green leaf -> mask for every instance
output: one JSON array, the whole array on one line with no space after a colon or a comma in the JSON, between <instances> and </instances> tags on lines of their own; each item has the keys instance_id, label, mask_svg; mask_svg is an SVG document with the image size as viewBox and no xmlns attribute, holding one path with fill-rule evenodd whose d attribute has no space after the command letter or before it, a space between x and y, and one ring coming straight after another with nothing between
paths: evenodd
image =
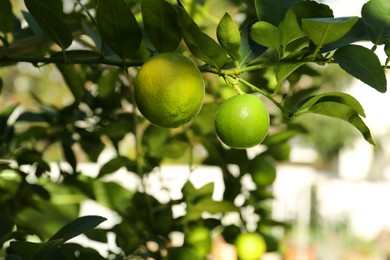
<instances>
[{"instance_id":1,"label":"green leaf","mask_svg":"<svg viewBox=\"0 0 390 260\"><path fill-rule=\"evenodd\" d=\"M41 0L24 0L25 4L28 10L42 29L48 36L50 39L60 46L63 50L70 46L73 40L72 34L70 30L65 23L63 19L64 15L62 9L62 1L60 0L45 1Z\"/></svg>"},{"instance_id":2,"label":"green leaf","mask_svg":"<svg viewBox=\"0 0 390 260\"><path fill-rule=\"evenodd\" d=\"M351 75L372 87L378 91L383 93L386 92L387 88L386 76L379 59L374 52L364 47L356 45L349 45L339 48L334 54L334 58L335 62L339 64L341 68Z\"/></svg>"},{"instance_id":3,"label":"green leaf","mask_svg":"<svg viewBox=\"0 0 390 260\"><path fill-rule=\"evenodd\" d=\"M240 34L242 42L240 47L241 59L240 66L242 67L249 63L258 57L267 50L267 48L254 42L250 36L250 34L252 27L253 23L249 23L242 29Z\"/></svg>"},{"instance_id":4,"label":"green leaf","mask_svg":"<svg viewBox=\"0 0 390 260\"><path fill-rule=\"evenodd\" d=\"M327 5L319 3L315 1L309 1L302 1L292 8L296 16L298 21L302 21L302 19L307 18L316 18L333 17L333 12L331 8Z\"/></svg>"},{"instance_id":5,"label":"green leaf","mask_svg":"<svg viewBox=\"0 0 390 260\"><path fill-rule=\"evenodd\" d=\"M237 25L234 21L230 14L226 12L222 19L220 21L217 27L217 37L219 42L229 55L230 57L236 61L240 61L241 57L240 49L241 43L241 38L239 30Z\"/></svg>"},{"instance_id":6,"label":"green leaf","mask_svg":"<svg viewBox=\"0 0 390 260\"><path fill-rule=\"evenodd\" d=\"M196 189L190 181L187 181L185 185L183 187L182 191L184 198L188 204L193 204L200 199L208 198L212 198L212 195L214 191L214 182L211 182L206 184L198 189Z\"/></svg>"},{"instance_id":7,"label":"green leaf","mask_svg":"<svg viewBox=\"0 0 390 260\"><path fill-rule=\"evenodd\" d=\"M85 80L84 74L80 67L76 65L75 65L56 64L58 65L56 65L62 76L70 91L75 99L75 103L79 103L83 97L85 92L84 84Z\"/></svg>"},{"instance_id":8,"label":"green leaf","mask_svg":"<svg viewBox=\"0 0 390 260\"><path fill-rule=\"evenodd\" d=\"M361 14L371 40L375 45L379 45L384 44L386 40L390 38L390 1L386 0L371 0L363 5Z\"/></svg>"},{"instance_id":9,"label":"green leaf","mask_svg":"<svg viewBox=\"0 0 390 260\"><path fill-rule=\"evenodd\" d=\"M13 229L15 222L14 224L14 219L7 215L0 214L0 223L2 223L0 226L0 246L2 246L5 241L6 243L6 237Z\"/></svg>"},{"instance_id":10,"label":"green leaf","mask_svg":"<svg viewBox=\"0 0 390 260\"><path fill-rule=\"evenodd\" d=\"M332 92L313 96L305 100L299 104L296 114L312 113L319 114L343 120L351 124L361 132L366 141L374 145L375 144L373 140L369 129L361 118L361 116L365 116L364 110L358 101L353 97L349 95L344 93Z\"/></svg>"},{"instance_id":11,"label":"green leaf","mask_svg":"<svg viewBox=\"0 0 390 260\"><path fill-rule=\"evenodd\" d=\"M285 46L289 43L305 36L305 34L302 30L298 21L297 17L295 13L291 8L286 14L285 18L283 20L279 25L279 28L281 36L281 46Z\"/></svg>"},{"instance_id":12,"label":"green leaf","mask_svg":"<svg viewBox=\"0 0 390 260\"><path fill-rule=\"evenodd\" d=\"M212 214L231 212L238 211L238 207L237 207L230 201L216 201L211 198L205 198L200 200L195 204L191 205L187 205L187 213L185 217L184 218L185 221L194 221L199 219L205 211L206 212Z\"/></svg>"},{"instance_id":13,"label":"green leaf","mask_svg":"<svg viewBox=\"0 0 390 260\"><path fill-rule=\"evenodd\" d=\"M363 108L359 102L352 96L348 94L339 92L330 92L328 93L318 94L305 99L297 105L295 110L296 112L300 112L305 111L309 109L313 106L320 103L325 102L331 102L340 103L345 105L349 107L359 115L365 117L365 113Z\"/></svg>"},{"instance_id":14,"label":"green leaf","mask_svg":"<svg viewBox=\"0 0 390 260\"><path fill-rule=\"evenodd\" d=\"M99 178L107 174L112 173L118 170L123 167L126 167L127 170L132 171L133 171L135 167L135 163L130 160L129 158L122 156L117 156L106 163L102 166L99 172L98 177Z\"/></svg>"},{"instance_id":15,"label":"green leaf","mask_svg":"<svg viewBox=\"0 0 390 260\"><path fill-rule=\"evenodd\" d=\"M98 29L105 43L117 54L123 59L126 59L136 52L139 48L141 43L142 37L141 31L137 22L127 3L123 0L99 0L96 12L96 17L98 25Z\"/></svg>"},{"instance_id":16,"label":"green leaf","mask_svg":"<svg viewBox=\"0 0 390 260\"><path fill-rule=\"evenodd\" d=\"M327 52L350 44L355 42L364 41L369 41L370 39L367 32L366 27L362 19L360 18L359 18L355 25L354 25L348 33L341 38L335 42L326 46L321 49L321 52Z\"/></svg>"},{"instance_id":17,"label":"green leaf","mask_svg":"<svg viewBox=\"0 0 390 260\"><path fill-rule=\"evenodd\" d=\"M278 84L280 85L287 77L301 66L304 64L302 63L297 63L295 64L288 64L276 66L274 67L275 77Z\"/></svg>"},{"instance_id":18,"label":"green leaf","mask_svg":"<svg viewBox=\"0 0 390 260\"><path fill-rule=\"evenodd\" d=\"M192 18L186 11L183 7L179 7L179 22L180 26L183 36L184 41L191 52L194 56L208 64L218 69L220 69L226 64L227 60L227 54L225 50L216 42L212 38L206 34L202 32L198 26Z\"/></svg>"},{"instance_id":19,"label":"green leaf","mask_svg":"<svg viewBox=\"0 0 390 260\"><path fill-rule=\"evenodd\" d=\"M252 39L257 43L263 46L274 48L278 51L281 45L281 35L279 29L275 26L270 23L263 21L259 21L261 22L256 22L252 27L251 33L250 34Z\"/></svg>"},{"instance_id":20,"label":"green leaf","mask_svg":"<svg viewBox=\"0 0 390 260\"><path fill-rule=\"evenodd\" d=\"M260 21L264 21L270 23L275 26L278 26L280 22L284 19L286 12L292 7L300 1L298 0L255 0L255 5L257 16Z\"/></svg>"},{"instance_id":21,"label":"green leaf","mask_svg":"<svg viewBox=\"0 0 390 260\"><path fill-rule=\"evenodd\" d=\"M108 219L105 218L100 216L82 216L65 225L48 240L50 241L61 240L64 242L79 235L92 229L97 226L101 223Z\"/></svg>"},{"instance_id":22,"label":"green leaf","mask_svg":"<svg viewBox=\"0 0 390 260\"><path fill-rule=\"evenodd\" d=\"M0 2L0 32L3 32L4 34L10 32L12 29L14 18L12 10L12 8L10 0L3 0L1 1Z\"/></svg>"},{"instance_id":23,"label":"green leaf","mask_svg":"<svg viewBox=\"0 0 390 260\"><path fill-rule=\"evenodd\" d=\"M324 46L328 44L332 43L338 40L348 33L358 20L358 17L346 17L344 18L306 18L302 20L302 29L310 39L317 46Z\"/></svg>"},{"instance_id":24,"label":"green leaf","mask_svg":"<svg viewBox=\"0 0 390 260\"><path fill-rule=\"evenodd\" d=\"M177 12L170 3L164 0L143 0L141 6L142 16L145 29L147 35L150 41L159 52L165 52L174 51L178 46L181 40L181 35L179 26L177 18Z\"/></svg>"}]
</instances>

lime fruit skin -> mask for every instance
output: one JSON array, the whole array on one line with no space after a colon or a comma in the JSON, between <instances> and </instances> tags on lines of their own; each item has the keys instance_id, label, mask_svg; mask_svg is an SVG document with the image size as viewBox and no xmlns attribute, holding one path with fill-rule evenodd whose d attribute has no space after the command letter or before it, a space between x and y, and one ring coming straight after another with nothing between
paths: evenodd
<instances>
[{"instance_id":1,"label":"lime fruit skin","mask_svg":"<svg viewBox=\"0 0 390 260\"><path fill-rule=\"evenodd\" d=\"M135 80L134 95L137 106L142 115L153 124L161 127L172 128L179 127L187 123L197 115L202 107L205 90L204 80L201 73L195 64L188 58L181 54L172 52L169 52L156 55L146 61L140 69Z\"/></svg>"},{"instance_id":2,"label":"lime fruit skin","mask_svg":"<svg viewBox=\"0 0 390 260\"><path fill-rule=\"evenodd\" d=\"M275 181L276 177L276 169L275 164L270 158L260 155L258 155L250 161L249 166L249 171L251 175L253 180L259 188L260 187L265 187L272 184Z\"/></svg>"},{"instance_id":3,"label":"lime fruit skin","mask_svg":"<svg viewBox=\"0 0 390 260\"><path fill-rule=\"evenodd\" d=\"M264 239L260 234L254 233L241 233L237 238L235 244L237 251L238 258L241 260L258 260L266 251L266 244Z\"/></svg>"},{"instance_id":4,"label":"lime fruit skin","mask_svg":"<svg viewBox=\"0 0 390 260\"><path fill-rule=\"evenodd\" d=\"M228 99L221 104L216 113L215 120L215 129L220 140L226 145L232 148L243 149L252 147L262 142L267 135L270 123L269 114L262 101L257 97L251 94L243 94L241 95L237 95Z\"/></svg>"},{"instance_id":5,"label":"lime fruit skin","mask_svg":"<svg viewBox=\"0 0 390 260\"><path fill-rule=\"evenodd\" d=\"M199 226L193 228L188 231L185 237L185 244L192 246L197 252L200 257L204 258L210 253L212 244L212 240L210 232L206 227Z\"/></svg>"}]
</instances>

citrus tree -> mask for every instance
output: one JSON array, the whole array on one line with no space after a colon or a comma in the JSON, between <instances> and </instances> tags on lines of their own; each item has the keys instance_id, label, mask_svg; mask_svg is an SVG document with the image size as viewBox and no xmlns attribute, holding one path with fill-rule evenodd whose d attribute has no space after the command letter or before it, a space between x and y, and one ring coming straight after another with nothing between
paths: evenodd
<instances>
[{"instance_id":1,"label":"citrus tree","mask_svg":"<svg viewBox=\"0 0 390 260\"><path fill-rule=\"evenodd\" d=\"M0 241L2 248L0 255L10 259L95 259L104 258L96 250L68 241L82 233L94 241L107 243L109 234L114 234L117 250L107 252L109 258L201 259L210 254L212 237L219 234L229 243L236 243L241 257L257 257L265 251L277 251L281 248L271 233L272 227L285 225L273 219L268 202L273 197L270 188L277 175L275 166L278 161L288 160L290 148L289 140L297 135L311 133L296 120L308 114L343 120L356 129L367 142L374 144L369 128L364 122L364 109L354 97L343 92L326 89L320 84L304 84L303 78L320 79L328 67L335 66L380 92L386 92L385 70L388 60L382 63L376 54L381 51L390 56L390 3L386 0L371 0L363 6L360 17L335 17L330 6L313 1L285 0L208 1L196 0L169 1L163 0L29 0L19 1L1 0L0 5L0 55L2 98L0 117ZM199 165L215 166L222 172L224 188L222 200L213 199L214 183L198 187L188 180L182 188L182 198L163 200L149 192L147 179L168 163L186 164L190 173ZM35 66L39 71L49 67L59 72L71 96L68 102L49 103L33 91L29 105L19 102L13 93L16 67L26 63ZM95 215L79 216L81 204L84 200L93 200L115 212L120 220L110 228L96 228L107 219ZM97 162L107 146L116 154L99 166L97 176L91 177L79 167L81 162ZM108 178L122 167L136 176L135 190L129 190ZM172 232L184 233L183 245L172 244ZM176 206L184 206L185 214L175 215L172 209ZM52 96L58 90L56 85L43 85ZM243 179L253 180L253 187L243 186ZM226 217L233 214L238 221L228 222ZM60 154L53 160L53 153ZM247 251L253 247L253 254Z\"/></svg>"}]
</instances>

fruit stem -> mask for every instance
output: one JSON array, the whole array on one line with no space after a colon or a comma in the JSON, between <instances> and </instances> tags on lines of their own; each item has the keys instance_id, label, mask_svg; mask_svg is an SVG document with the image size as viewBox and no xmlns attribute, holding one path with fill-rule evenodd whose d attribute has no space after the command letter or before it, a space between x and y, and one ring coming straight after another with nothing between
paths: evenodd
<instances>
[{"instance_id":1,"label":"fruit stem","mask_svg":"<svg viewBox=\"0 0 390 260\"><path fill-rule=\"evenodd\" d=\"M238 81L249 87L253 90L258 92L267 98L273 103L282 111L285 116L290 118L291 117L295 114L294 113L286 108L277 101L267 92L259 88L247 81L241 78L239 78Z\"/></svg>"}]
</instances>

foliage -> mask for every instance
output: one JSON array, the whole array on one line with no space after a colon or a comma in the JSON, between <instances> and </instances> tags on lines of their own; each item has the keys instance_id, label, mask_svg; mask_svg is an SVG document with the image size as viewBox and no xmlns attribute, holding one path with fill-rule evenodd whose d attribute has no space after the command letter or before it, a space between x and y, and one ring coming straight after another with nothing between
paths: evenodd
<instances>
[{"instance_id":1,"label":"foliage","mask_svg":"<svg viewBox=\"0 0 390 260\"><path fill-rule=\"evenodd\" d=\"M72 101L66 105L48 104L37 95L32 96L35 106L30 108L7 99L11 94L2 92L5 101L0 113L0 206L0 243L3 248L0 254L9 259L52 259L56 257L73 260L76 251L83 258L96 258L100 256L95 250L65 241L83 233L92 240L107 243L107 234L114 233L121 253L108 252L111 258L130 257L151 257L162 260L166 248L170 248L170 235L173 231L186 232L190 226L201 225L223 235L231 244L240 232L258 232L267 237L269 251L278 249L269 233L272 227L285 224L272 220L268 201L273 198L268 186L251 189L242 184L242 179L247 177L253 154L275 161L288 159L288 140L299 134L310 134L307 129L292 120L306 114L318 114L346 121L358 130L369 143L374 144L374 139L364 121L364 110L355 98L343 92L323 92L322 86L301 86L300 81L303 77L322 77L321 71L311 65L336 66L380 92L386 92L385 67L374 52L379 45L384 45L387 51L390 42L389 5L388 0L371 0L362 7L362 17L334 17L330 7L313 1L279 0L230 1L216 6L215 1L117 0L60 1L23 0L27 10L22 10L14 1L2 0L0 4L0 65L5 72L26 61L37 67L52 66L59 71L72 96ZM139 67L150 57L158 52L181 52L197 63L205 78L207 89L202 110L194 121L178 129L159 128L147 122L137 111L133 93L134 78ZM266 100L271 116L271 130L258 151L228 149L217 139L213 125L215 112L226 97L226 84L239 94L243 91L261 96ZM221 200L213 199L213 183L197 188L188 180L182 188L183 197L162 202L147 192L146 179L166 162L188 163L190 172L198 164L218 167L222 172L225 189ZM122 220L110 228L91 230L105 219L97 216L79 217L80 204L87 199L96 201L117 213ZM95 163L107 147L113 147L116 155L100 167L97 177L87 177L78 167L83 158ZM135 174L139 180L138 188L131 191L106 178L122 168ZM259 218L253 230L244 208L251 208ZM52 163L46 159L54 146L61 155L60 161ZM227 225L222 219L230 214L240 214L239 222ZM173 216L173 206L185 205L186 213L182 216ZM133 141L125 153L119 148L130 136ZM0 86L5 89L10 75L4 73ZM196 157L195 150L201 146L206 153L203 157ZM357 45L362 41L372 42L372 49ZM210 11L221 10L220 5L227 12L212 16ZM158 250L152 250L148 245L151 240L158 244ZM245 196L242 203L237 202L237 196ZM56 86L46 86L53 94ZM54 164L60 175L53 174Z\"/></svg>"}]
</instances>

